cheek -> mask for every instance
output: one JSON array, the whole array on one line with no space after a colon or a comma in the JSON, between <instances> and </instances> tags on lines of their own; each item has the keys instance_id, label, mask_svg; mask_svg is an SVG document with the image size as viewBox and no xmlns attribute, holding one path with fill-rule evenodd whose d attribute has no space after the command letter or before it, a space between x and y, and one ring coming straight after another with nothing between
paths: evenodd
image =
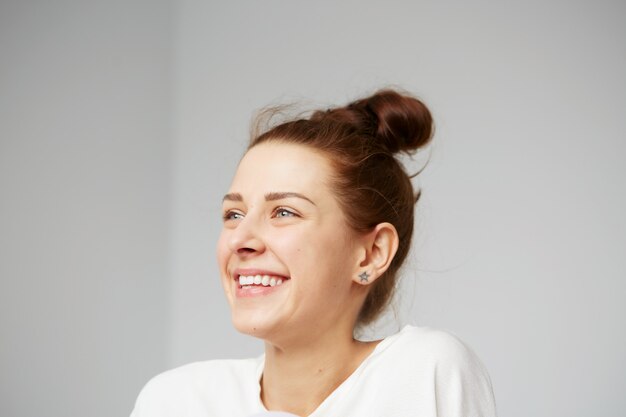
<instances>
[{"instance_id":1,"label":"cheek","mask_svg":"<svg viewBox=\"0 0 626 417\"><path fill-rule=\"evenodd\" d=\"M298 278L303 278L299 287L308 292L321 293L332 293L338 290L342 285L342 277L347 279L349 259L345 243L340 239L321 239L319 232L311 231L301 240L292 240L284 239L281 243L281 249L280 253L285 259L288 266L293 277Z\"/></svg>"},{"instance_id":2,"label":"cheek","mask_svg":"<svg viewBox=\"0 0 626 417\"><path fill-rule=\"evenodd\" d=\"M275 233L266 240L266 249L283 264L288 267L290 273L297 273L307 261L306 252L307 254L306 241L294 235Z\"/></svg>"}]
</instances>

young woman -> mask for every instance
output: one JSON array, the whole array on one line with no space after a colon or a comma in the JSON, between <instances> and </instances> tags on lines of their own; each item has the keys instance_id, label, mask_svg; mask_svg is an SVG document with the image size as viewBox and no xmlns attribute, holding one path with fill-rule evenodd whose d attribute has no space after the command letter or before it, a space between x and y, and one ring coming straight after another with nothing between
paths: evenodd
<instances>
[{"instance_id":1,"label":"young woman","mask_svg":"<svg viewBox=\"0 0 626 417\"><path fill-rule=\"evenodd\" d=\"M496 415L490 379L479 359L460 340L444 332L423 327L405 326L400 332L379 341L364 342L354 339L355 328L373 322L389 303L399 270L409 251L413 229L414 206L419 196L395 155L401 152L411 153L430 142L433 119L424 104L415 98L389 89L341 107L313 113L310 117L284 122L253 138L223 201L223 227L217 253L224 292L230 304L234 326L241 332L265 340L265 355L248 360L216 360L190 364L164 373L152 379L140 393L132 417L248 417L268 410L288 412L303 417L490 417Z\"/></svg>"}]
</instances>

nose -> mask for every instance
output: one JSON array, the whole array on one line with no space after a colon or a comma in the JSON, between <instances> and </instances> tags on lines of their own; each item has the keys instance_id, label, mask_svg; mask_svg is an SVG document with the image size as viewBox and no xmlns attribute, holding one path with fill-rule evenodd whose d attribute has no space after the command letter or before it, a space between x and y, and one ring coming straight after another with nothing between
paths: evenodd
<instances>
[{"instance_id":1,"label":"nose","mask_svg":"<svg viewBox=\"0 0 626 417\"><path fill-rule=\"evenodd\" d=\"M231 251L241 257L248 257L265 252L265 245L261 237L260 226L256 223L254 218L250 215L243 218L235 228L231 231L231 235L228 241L229 247Z\"/></svg>"}]
</instances>

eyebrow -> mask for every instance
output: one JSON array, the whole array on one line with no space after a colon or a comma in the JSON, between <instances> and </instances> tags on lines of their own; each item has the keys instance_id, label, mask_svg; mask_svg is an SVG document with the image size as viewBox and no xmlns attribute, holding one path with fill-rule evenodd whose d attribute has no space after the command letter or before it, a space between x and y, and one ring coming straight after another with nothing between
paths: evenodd
<instances>
[{"instance_id":1,"label":"eyebrow","mask_svg":"<svg viewBox=\"0 0 626 417\"><path fill-rule=\"evenodd\" d=\"M243 201L243 198L241 194L237 193L228 193L224 195L223 200L224 201L234 201L239 202Z\"/></svg>"},{"instance_id":2,"label":"eyebrow","mask_svg":"<svg viewBox=\"0 0 626 417\"><path fill-rule=\"evenodd\" d=\"M299 193L293 192L272 192L265 194L265 200L270 201L279 200L289 198L299 198L307 201L314 205L316 205L312 200L305 196Z\"/></svg>"},{"instance_id":3,"label":"eyebrow","mask_svg":"<svg viewBox=\"0 0 626 417\"><path fill-rule=\"evenodd\" d=\"M316 205L312 200L302 194L294 192L272 192L265 194L265 201L272 201L290 198L299 198L307 201L314 205ZM243 201L243 196L239 193L229 193L223 196L223 201L232 201L239 202Z\"/></svg>"}]
</instances>

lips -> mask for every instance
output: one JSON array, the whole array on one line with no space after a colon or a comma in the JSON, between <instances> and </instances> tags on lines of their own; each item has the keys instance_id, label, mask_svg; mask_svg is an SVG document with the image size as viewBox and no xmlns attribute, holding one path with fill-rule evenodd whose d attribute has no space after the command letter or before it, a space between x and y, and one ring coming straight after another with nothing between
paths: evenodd
<instances>
[{"instance_id":1,"label":"lips","mask_svg":"<svg viewBox=\"0 0 626 417\"><path fill-rule=\"evenodd\" d=\"M251 269L237 269L233 272L232 276L236 283L236 297L243 298L261 296L271 294L279 290L290 277L273 271L258 269Z\"/></svg>"}]
</instances>

